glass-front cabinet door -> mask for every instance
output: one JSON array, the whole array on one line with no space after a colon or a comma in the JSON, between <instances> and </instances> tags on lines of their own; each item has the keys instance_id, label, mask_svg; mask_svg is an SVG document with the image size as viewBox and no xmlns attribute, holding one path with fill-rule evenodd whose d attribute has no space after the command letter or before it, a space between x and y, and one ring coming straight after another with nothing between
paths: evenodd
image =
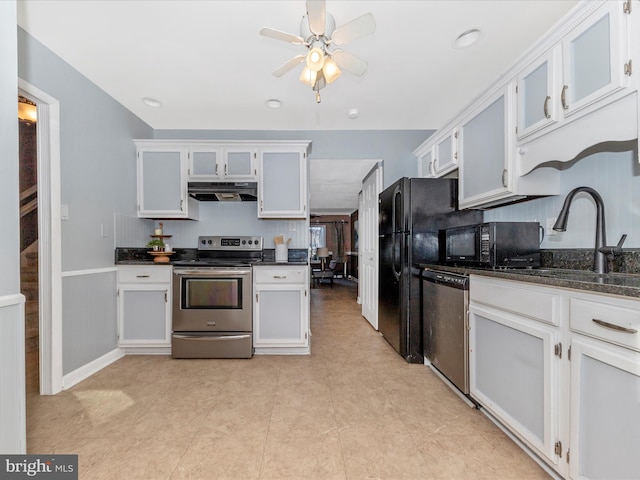
<instances>
[{"instance_id":1,"label":"glass-front cabinet door","mask_svg":"<svg viewBox=\"0 0 640 480\"><path fill-rule=\"evenodd\" d=\"M308 191L307 162L306 152L301 149L274 148L269 150L263 149L260 154L258 192L258 218L304 218L308 215L307 204Z\"/></svg>"},{"instance_id":2,"label":"glass-front cabinet door","mask_svg":"<svg viewBox=\"0 0 640 480\"><path fill-rule=\"evenodd\" d=\"M257 177L256 165L257 161L257 153L255 148L247 147L226 147L224 150L224 175L229 180L250 180L255 181Z\"/></svg>"},{"instance_id":3,"label":"glass-front cabinet door","mask_svg":"<svg viewBox=\"0 0 640 480\"><path fill-rule=\"evenodd\" d=\"M219 179L222 175L222 158L221 149L210 146L199 146L197 147L190 147L188 152L189 158L189 179Z\"/></svg>"},{"instance_id":4,"label":"glass-front cabinet door","mask_svg":"<svg viewBox=\"0 0 640 480\"><path fill-rule=\"evenodd\" d=\"M630 67L624 63L629 61L626 54L626 39L627 35L626 16L622 2L612 1L605 3L601 9L573 30L564 40L562 45L563 57L563 85L561 89L561 104L567 116L626 86L626 72Z\"/></svg>"},{"instance_id":5,"label":"glass-front cabinet door","mask_svg":"<svg viewBox=\"0 0 640 480\"><path fill-rule=\"evenodd\" d=\"M186 183L185 178L186 168L184 168L186 155L185 149L177 147L138 148L138 216L145 217L171 217L178 218L186 216Z\"/></svg>"},{"instance_id":6,"label":"glass-front cabinet door","mask_svg":"<svg viewBox=\"0 0 640 480\"><path fill-rule=\"evenodd\" d=\"M517 86L518 117L517 122L518 139L522 139L528 135L558 120L559 92L559 83L558 79L560 58L560 48L556 47L530 66L519 76Z\"/></svg>"},{"instance_id":7,"label":"glass-front cabinet door","mask_svg":"<svg viewBox=\"0 0 640 480\"><path fill-rule=\"evenodd\" d=\"M511 135L514 130L512 126L513 120L512 109L513 87L511 83L483 103L466 118L462 120L458 130L459 160L459 200L460 208L466 208L504 197L511 193L511 179L514 174L511 170L511 146L513 142Z\"/></svg>"}]
</instances>

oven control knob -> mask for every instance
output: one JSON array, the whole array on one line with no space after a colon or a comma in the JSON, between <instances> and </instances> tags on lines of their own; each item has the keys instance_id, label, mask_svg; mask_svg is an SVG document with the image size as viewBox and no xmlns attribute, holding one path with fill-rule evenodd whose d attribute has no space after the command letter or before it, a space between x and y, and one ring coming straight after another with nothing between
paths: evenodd
<instances>
[{"instance_id":1,"label":"oven control knob","mask_svg":"<svg viewBox=\"0 0 640 480\"><path fill-rule=\"evenodd\" d=\"M247 241L246 240L242 240L242 243L243 245L247 243ZM251 244L251 241L249 241L249 244Z\"/></svg>"},{"instance_id":2,"label":"oven control knob","mask_svg":"<svg viewBox=\"0 0 640 480\"><path fill-rule=\"evenodd\" d=\"M202 244L206 244L206 240L203 239L201 242Z\"/></svg>"},{"instance_id":3,"label":"oven control knob","mask_svg":"<svg viewBox=\"0 0 640 480\"><path fill-rule=\"evenodd\" d=\"M211 239L206 242L210 245L212 244L212 240Z\"/></svg>"}]
</instances>

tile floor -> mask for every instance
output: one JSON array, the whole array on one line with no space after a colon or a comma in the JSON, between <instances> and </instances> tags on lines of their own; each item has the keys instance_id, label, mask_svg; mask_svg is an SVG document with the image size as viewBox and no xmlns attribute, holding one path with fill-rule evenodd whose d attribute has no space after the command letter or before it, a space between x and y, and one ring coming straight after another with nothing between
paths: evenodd
<instances>
[{"instance_id":1,"label":"tile floor","mask_svg":"<svg viewBox=\"0 0 640 480\"><path fill-rule=\"evenodd\" d=\"M162 356L127 356L65 392L49 397L28 394L28 453L79 453L80 479L208 480L221 479L251 480L380 479L400 480L457 479L549 479L548 475L478 411L467 406L424 365L407 365L361 316L354 284L340 280L332 289L325 285L311 290L312 356L257 356L250 360L175 360Z\"/></svg>"}]
</instances>

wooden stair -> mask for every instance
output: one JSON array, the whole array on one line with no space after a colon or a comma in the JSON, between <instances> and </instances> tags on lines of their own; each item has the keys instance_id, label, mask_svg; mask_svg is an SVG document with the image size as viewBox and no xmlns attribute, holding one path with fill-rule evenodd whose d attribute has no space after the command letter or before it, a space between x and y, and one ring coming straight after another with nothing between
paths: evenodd
<instances>
[{"instance_id":1,"label":"wooden stair","mask_svg":"<svg viewBox=\"0 0 640 480\"><path fill-rule=\"evenodd\" d=\"M27 390L39 390L39 293L38 270L38 242L36 241L22 251L20 259L21 280L20 291L26 297L25 308L25 342L26 380Z\"/></svg>"}]
</instances>

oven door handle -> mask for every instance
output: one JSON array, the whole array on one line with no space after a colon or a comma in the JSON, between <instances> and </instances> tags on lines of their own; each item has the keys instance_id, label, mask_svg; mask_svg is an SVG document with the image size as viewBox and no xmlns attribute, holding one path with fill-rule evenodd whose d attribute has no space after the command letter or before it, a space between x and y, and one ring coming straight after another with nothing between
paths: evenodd
<instances>
[{"instance_id":1,"label":"oven door handle","mask_svg":"<svg viewBox=\"0 0 640 480\"><path fill-rule=\"evenodd\" d=\"M251 269L238 270L222 269L214 267L209 268L197 269L182 270L178 270L174 269L174 275L178 276L193 275L214 276L216 277L236 275L235 276L243 275L247 275L251 273Z\"/></svg>"},{"instance_id":2,"label":"oven door handle","mask_svg":"<svg viewBox=\"0 0 640 480\"><path fill-rule=\"evenodd\" d=\"M235 335L231 335L217 336L211 335L209 336L197 335L172 334L174 338L185 339L200 341L215 341L238 340L243 339L250 338L250 334Z\"/></svg>"}]
</instances>

